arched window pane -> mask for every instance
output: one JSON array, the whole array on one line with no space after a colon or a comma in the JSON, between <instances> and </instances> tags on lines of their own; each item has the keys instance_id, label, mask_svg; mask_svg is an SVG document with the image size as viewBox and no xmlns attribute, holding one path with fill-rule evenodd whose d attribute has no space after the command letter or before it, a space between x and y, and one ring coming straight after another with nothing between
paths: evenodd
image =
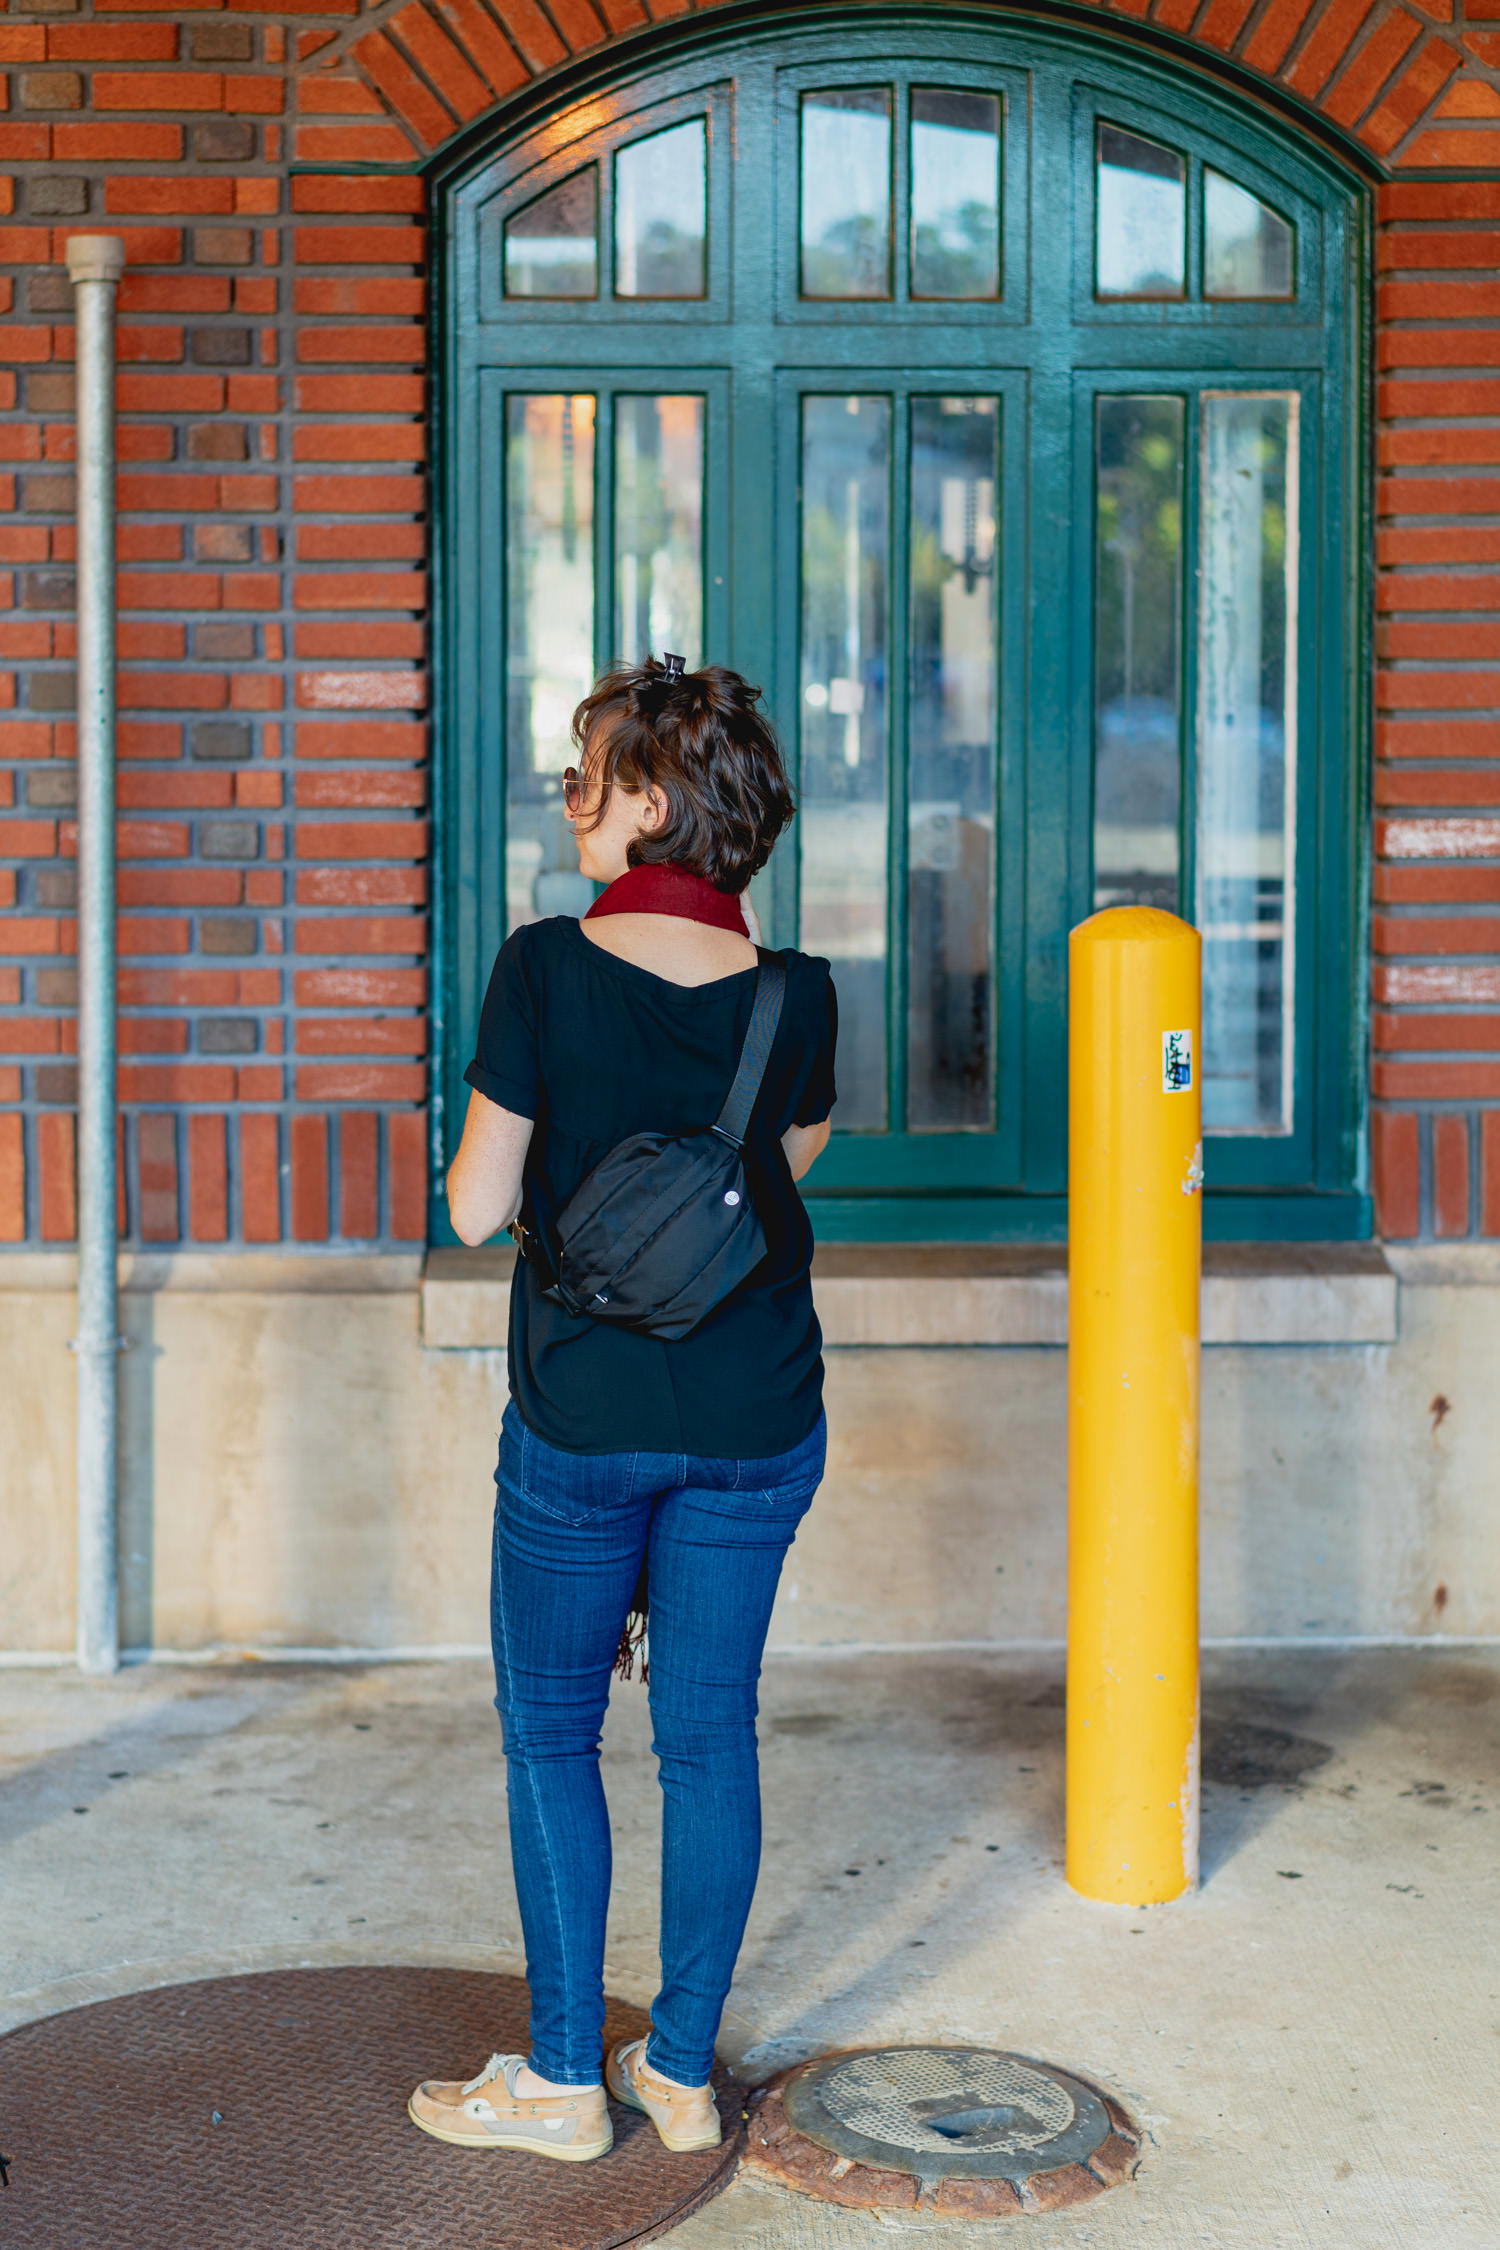
<instances>
[{"instance_id":1,"label":"arched window pane","mask_svg":"<svg viewBox=\"0 0 1500 2250\"><path fill-rule=\"evenodd\" d=\"M1198 922L1204 941L1204 1123L1216 1132L1284 1132L1290 1128L1293 1015L1293 816L1295 748L1296 441L1298 400L1295 394L1217 393L1202 398L1200 623L1198 663Z\"/></svg>"},{"instance_id":2,"label":"arched window pane","mask_svg":"<svg viewBox=\"0 0 1500 2250\"><path fill-rule=\"evenodd\" d=\"M881 299L890 297L891 191L891 100L889 88L837 88L804 94L801 115L801 293L808 298Z\"/></svg>"},{"instance_id":3,"label":"arched window pane","mask_svg":"<svg viewBox=\"0 0 1500 2250\"><path fill-rule=\"evenodd\" d=\"M911 92L911 288L914 298L994 300L1000 293L1000 104L996 95L958 90L916 87Z\"/></svg>"},{"instance_id":4,"label":"arched window pane","mask_svg":"<svg viewBox=\"0 0 1500 2250\"><path fill-rule=\"evenodd\" d=\"M615 295L624 298L692 299L706 294L706 122L699 118L628 144L615 156Z\"/></svg>"},{"instance_id":5,"label":"arched window pane","mask_svg":"<svg viewBox=\"0 0 1500 2250\"><path fill-rule=\"evenodd\" d=\"M1097 401L1096 460L1094 907L1144 903L1179 912L1180 718L1180 630L1184 400L1176 395L1114 395Z\"/></svg>"},{"instance_id":6,"label":"arched window pane","mask_svg":"<svg viewBox=\"0 0 1500 2250\"><path fill-rule=\"evenodd\" d=\"M993 397L916 397L911 406L911 463L907 979L907 1125L909 1130L989 1129L994 1123L994 880L997 758L997 498L999 487L999 400Z\"/></svg>"},{"instance_id":7,"label":"arched window pane","mask_svg":"<svg viewBox=\"0 0 1500 2250\"><path fill-rule=\"evenodd\" d=\"M703 623L702 520L704 400L697 395L619 396L615 404L615 653L630 663L668 648L684 653L690 669L700 661Z\"/></svg>"},{"instance_id":8,"label":"arched window pane","mask_svg":"<svg viewBox=\"0 0 1500 2250\"><path fill-rule=\"evenodd\" d=\"M547 899L560 874L569 895L577 886L576 860L561 818L561 770L574 756L570 733L571 712L592 683L594 648L594 477L595 397L587 394L512 394L507 401L506 518L507 911L510 925L566 908Z\"/></svg>"},{"instance_id":9,"label":"arched window pane","mask_svg":"<svg viewBox=\"0 0 1500 2250\"><path fill-rule=\"evenodd\" d=\"M1096 293L1101 297L1182 298L1185 287L1185 165L1182 153L1101 121L1097 129Z\"/></svg>"},{"instance_id":10,"label":"arched window pane","mask_svg":"<svg viewBox=\"0 0 1500 2250\"><path fill-rule=\"evenodd\" d=\"M597 290L598 183L596 167L591 165L573 174L508 218L504 232L504 284L507 297L565 299L593 298Z\"/></svg>"},{"instance_id":11,"label":"arched window pane","mask_svg":"<svg viewBox=\"0 0 1500 2250\"><path fill-rule=\"evenodd\" d=\"M1217 298L1289 298L1293 292L1293 230L1291 224L1242 187L1211 168L1205 167L1205 296Z\"/></svg>"},{"instance_id":12,"label":"arched window pane","mask_svg":"<svg viewBox=\"0 0 1500 2250\"><path fill-rule=\"evenodd\" d=\"M886 1034L888 792L887 746L890 400L880 396L808 396L803 401L800 845L802 947L830 959L839 996L840 1129L883 1129L887 1123Z\"/></svg>"}]
</instances>

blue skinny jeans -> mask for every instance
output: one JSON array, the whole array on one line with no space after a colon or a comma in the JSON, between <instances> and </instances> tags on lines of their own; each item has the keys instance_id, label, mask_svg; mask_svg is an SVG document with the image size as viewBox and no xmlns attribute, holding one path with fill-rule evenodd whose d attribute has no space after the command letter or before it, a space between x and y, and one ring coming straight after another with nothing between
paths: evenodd
<instances>
[{"instance_id":1,"label":"blue skinny jeans","mask_svg":"<svg viewBox=\"0 0 1500 2250\"><path fill-rule=\"evenodd\" d=\"M826 1417L797 1446L777 1455L739 1459L648 1452L574 1453L551 1446L528 1428L511 1399L501 1422L492 1559L491 1624L512 1858L530 1990L530 2068L558 2084L594 2084L603 2073L605 1929L611 1877L611 1837L598 1757L616 1650L643 1554L649 1552L649 1701L663 1805L659 1990L653 2004L645 2059L663 2074L692 2086L709 2081L717 2034L759 1872L761 1817L756 1721L762 1655L783 1559L824 1473Z\"/></svg>"}]
</instances>

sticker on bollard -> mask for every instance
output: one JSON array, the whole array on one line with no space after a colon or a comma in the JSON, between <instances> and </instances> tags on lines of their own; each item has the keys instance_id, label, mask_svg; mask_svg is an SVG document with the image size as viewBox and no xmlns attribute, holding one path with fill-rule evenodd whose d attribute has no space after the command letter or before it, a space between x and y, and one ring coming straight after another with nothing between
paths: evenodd
<instances>
[{"instance_id":1,"label":"sticker on bollard","mask_svg":"<svg viewBox=\"0 0 1500 2250\"><path fill-rule=\"evenodd\" d=\"M1105 2091L1054 2065L1027 2056L977 2047L924 2045L839 2051L794 2067L753 2097L745 2162L813 2195L865 2208L925 2208L984 2217L1052 2209L1083 2202L1135 2174L1142 2137L1124 2110Z\"/></svg>"},{"instance_id":2,"label":"sticker on bollard","mask_svg":"<svg viewBox=\"0 0 1500 2250\"><path fill-rule=\"evenodd\" d=\"M1163 1091L1170 1092L1191 1090L1192 1082L1192 1029L1162 1031L1162 1067Z\"/></svg>"}]
</instances>

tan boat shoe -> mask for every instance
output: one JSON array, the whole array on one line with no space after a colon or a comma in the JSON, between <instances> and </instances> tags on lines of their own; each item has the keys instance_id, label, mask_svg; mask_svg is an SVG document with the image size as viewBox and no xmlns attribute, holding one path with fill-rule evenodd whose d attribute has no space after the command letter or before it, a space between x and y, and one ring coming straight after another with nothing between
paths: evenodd
<instances>
[{"instance_id":1,"label":"tan boat shoe","mask_svg":"<svg viewBox=\"0 0 1500 2250\"><path fill-rule=\"evenodd\" d=\"M700 2088L684 2088L662 2077L644 2060L645 2037L616 2043L606 2055L605 2078L611 2092L621 2101L651 2117L663 2145L678 2152L717 2146L722 2141L722 2127L711 2083Z\"/></svg>"},{"instance_id":2,"label":"tan boat shoe","mask_svg":"<svg viewBox=\"0 0 1500 2250\"><path fill-rule=\"evenodd\" d=\"M457 2146L524 2149L563 2161L586 2161L607 2153L613 2145L613 2130L602 2085L563 2095L536 2097L515 2093L515 2078L529 2058L518 2054L493 2054L483 2069L467 2082L423 2081L409 2098L408 2113L419 2128L439 2139Z\"/></svg>"}]
</instances>

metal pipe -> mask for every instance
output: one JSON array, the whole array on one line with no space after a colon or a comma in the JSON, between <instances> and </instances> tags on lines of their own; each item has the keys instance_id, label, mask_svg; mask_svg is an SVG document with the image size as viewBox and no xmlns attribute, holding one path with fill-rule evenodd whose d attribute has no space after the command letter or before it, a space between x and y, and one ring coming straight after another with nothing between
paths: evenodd
<instances>
[{"instance_id":1,"label":"metal pipe","mask_svg":"<svg viewBox=\"0 0 1500 2250\"><path fill-rule=\"evenodd\" d=\"M1152 907L1102 909L1069 933L1068 1643L1066 1697L1066 1872L1069 1885L1091 1899L1141 1906L1173 1899L1197 1883L1199 1748L1198 1505L1201 1236L1201 935L1186 920Z\"/></svg>"},{"instance_id":2,"label":"metal pipe","mask_svg":"<svg viewBox=\"0 0 1500 2250\"><path fill-rule=\"evenodd\" d=\"M81 1673L112 1673L119 1668L117 1467L118 1463L118 1304L116 1196L115 571L115 318L117 285L125 262L121 237L74 234L67 239L66 259L76 307L78 936L77 1334L70 1341L77 1356L77 1664Z\"/></svg>"}]
</instances>

